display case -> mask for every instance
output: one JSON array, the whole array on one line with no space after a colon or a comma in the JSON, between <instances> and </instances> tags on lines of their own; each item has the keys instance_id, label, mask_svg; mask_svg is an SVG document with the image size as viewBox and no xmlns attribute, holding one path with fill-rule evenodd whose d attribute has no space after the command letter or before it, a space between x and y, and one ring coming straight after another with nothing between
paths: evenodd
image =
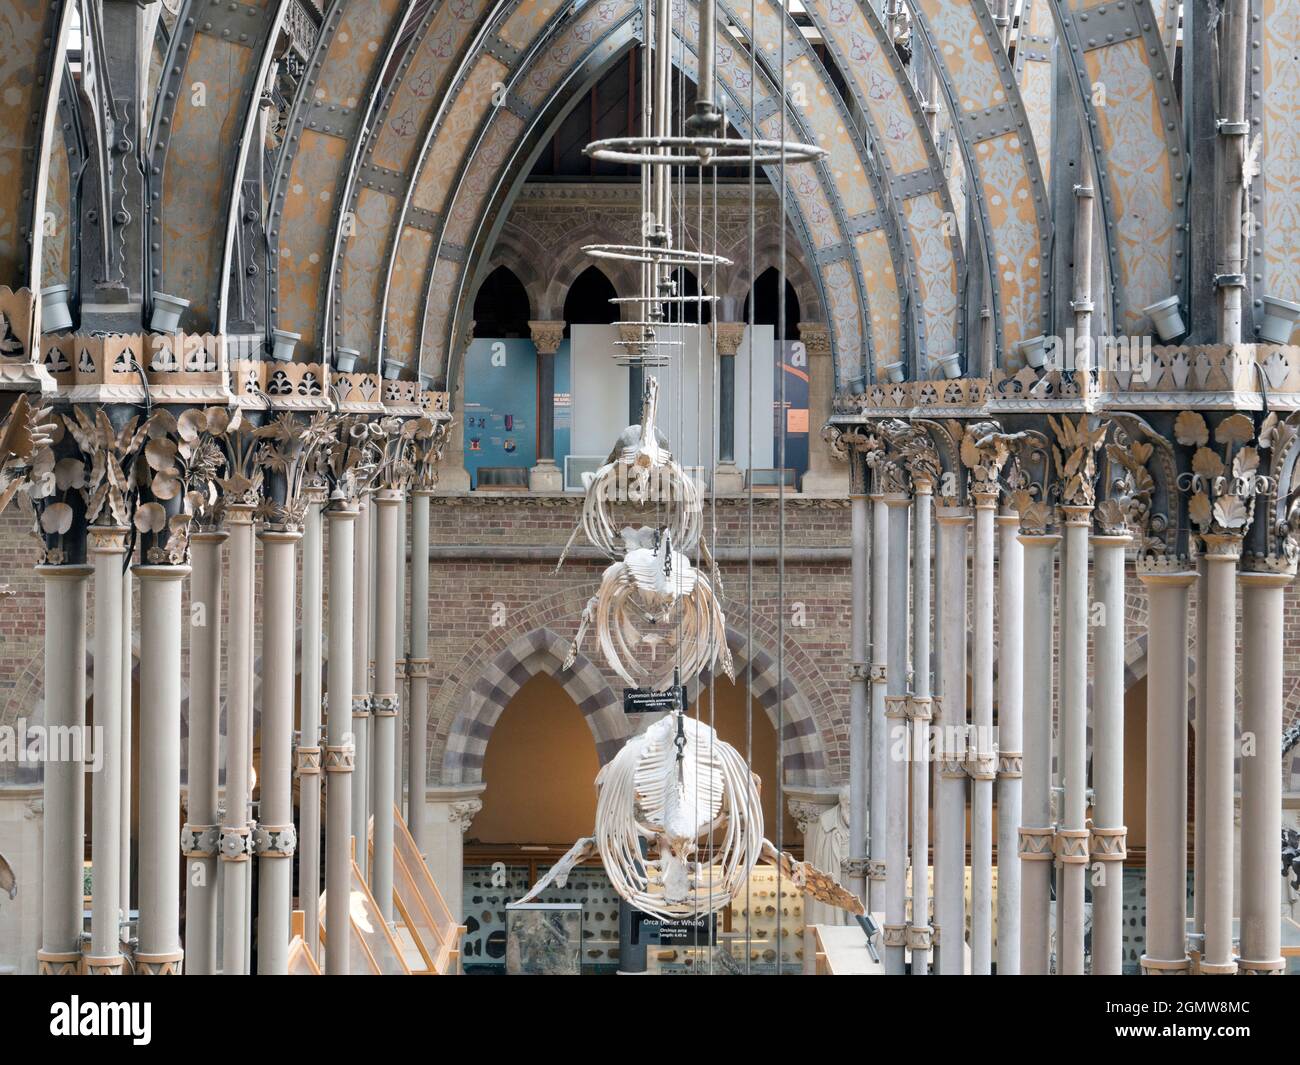
<instances>
[{"instance_id":1,"label":"display case","mask_svg":"<svg viewBox=\"0 0 1300 1065\"><path fill-rule=\"evenodd\" d=\"M508 904L506 910L507 932L506 971L508 975L580 975L582 968L583 906L578 903L530 903Z\"/></svg>"}]
</instances>

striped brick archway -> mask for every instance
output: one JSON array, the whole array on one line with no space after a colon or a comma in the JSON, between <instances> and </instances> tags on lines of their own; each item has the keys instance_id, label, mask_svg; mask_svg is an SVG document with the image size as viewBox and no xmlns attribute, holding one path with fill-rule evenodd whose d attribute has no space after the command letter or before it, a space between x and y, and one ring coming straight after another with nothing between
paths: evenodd
<instances>
[{"instance_id":1,"label":"striped brick archway","mask_svg":"<svg viewBox=\"0 0 1300 1065\"><path fill-rule=\"evenodd\" d=\"M619 699L598 668L580 652L569 670L562 667L572 644L544 626L519 637L488 663L472 686L466 703L452 722L443 757L441 780L446 784L476 783L481 781L484 755L495 724L510 701L532 677L544 673L554 677L579 707L593 736L600 764L605 765L621 747L628 731Z\"/></svg>"},{"instance_id":2,"label":"striped brick archway","mask_svg":"<svg viewBox=\"0 0 1300 1065\"><path fill-rule=\"evenodd\" d=\"M441 780L445 784L481 783L483 760L493 729L508 703L533 676L544 672L557 680L582 711L594 739L600 764L605 765L621 747L631 733L618 695L595 664L579 652L571 669L562 668L571 643L543 626L520 636L488 663L470 689L468 698L452 722L442 760ZM738 687L746 683L746 666L752 665L752 694L780 735L785 786L829 787L829 775L819 729L810 704L789 676L780 681L776 657L758 645L750 656L743 633L729 626L728 641L734 660ZM700 683L708 685L711 675L704 673Z\"/></svg>"}]
</instances>

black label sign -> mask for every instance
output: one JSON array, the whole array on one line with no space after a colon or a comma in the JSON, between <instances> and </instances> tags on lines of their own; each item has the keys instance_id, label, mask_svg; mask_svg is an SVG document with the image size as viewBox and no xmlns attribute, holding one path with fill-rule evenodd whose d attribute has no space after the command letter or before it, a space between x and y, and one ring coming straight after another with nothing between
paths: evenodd
<instances>
[{"instance_id":1,"label":"black label sign","mask_svg":"<svg viewBox=\"0 0 1300 1065\"><path fill-rule=\"evenodd\" d=\"M664 921L637 911L633 914L632 944L637 945L655 943L662 945L716 945L717 914L702 916L697 919L684 919L672 921Z\"/></svg>"},{"instance_id":2,"label":"black label sign","mask_svg":"<svg viewBox=\"0 0 1300 1065\"><path fill-rule=\"evenodd\" d=\"M681 686L660 692L647 689L624 689L623 694L624 711L628 714L670 712L686 706L685 687Z\"/></svg>"}]
</instances>

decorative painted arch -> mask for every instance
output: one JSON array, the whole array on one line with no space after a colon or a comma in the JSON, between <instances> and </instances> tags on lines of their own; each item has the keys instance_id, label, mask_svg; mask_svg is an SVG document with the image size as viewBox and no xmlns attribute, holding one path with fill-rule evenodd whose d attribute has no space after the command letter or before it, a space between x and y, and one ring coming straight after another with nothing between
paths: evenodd
<instances>
[{"instance_id":1,"label":"decorative painted arch","mask_svg":"<svg viewBox=\"0 0 1300 1065\"><path fill-rule=\"evenodd\" d=\"M1253 218L1250 272L1257 301L1262 294L1300 303L1300 243L1294 237L1300 229L1300 5L1291 0L1263 0L1254 6L1256 15L1250 26L1252 63L1252 136L1262 136L1262 169L1251 191Z\"/></svg>"},{"instance_id":2,"label":"decorative painted arch","mask_svg":"<svg viewBox=\"0 0 1300 1065\"><path fill-rule=\"evenodd\" d=\"M927 354L944 354L962 349L964 322L960 301L965 269L959 229L946 174L919 99L873 5L836 0L807 0L804 6L843 75L866 124L867 140L881 159L890 199L899 216L907 259L916 340L911 361L912 376L923 377L928 369ZM878 367L877 378L883 376L883 367Z\"/></svg>"},{"instance_id":3,"label":"decorative painted arch","mask_svg":"<svg viewBox=\"0 0 1300 1065\"><path fill-rule=\"evenodd\" d=\"M1049 6L1051 0L1023 0L1015 57L1016 75L1044 179L1050 182L1051 174L1055 87L1055 71L1054 54L1056 37L1055 26Z\"/></svg>"},{"instance_id":4,"label":"decorative painted arch","mask_svg":"<svg viewBox=\"0 0 1300 1065\"><path fill-rule=\"evenodd\" d=\"M271 302L267 319L280 328L301 334L301 351L319 356L326 349L322 326L328 300L326 273L330 268L337 226L361 145L360 134L373 110L382 73L398 46L412 7L406 0L367 0L363 3L335 0L322 24L317 44L294 103L271 194L269 231Z\"/></svg>"},{"instance_id":5,"label":"decorative painted arch","mask_svg":"<svg viewBox=\"0 0 1300 1065\"><path fill-rule=\"evenodd\" d=\"M1186 232L1189 160L1183 149L1182 118L1163 38L1164 29L1148 0L1131 0L1126 4L1108 4L1094 9L1083 0L1050 0L1057 30L1073 68L1076 97L1082 112L1085 142L1089 146L1100 185L1098 203L1102 211L1114 299L1112 320L1118 329L1135 334L1152 332L1145 308L1161 299L1183 293L1186 277ZM1095 92L1104 93L1104 107L1095 104Z\"/></svg>"},{"instance_id":6,"label":"decorative painted arch","mask_svg":"<svg viewBox=\"0 0 1300 1065\"><path fill-rule=\"evenodd\" d=\"M491 177L480 162L483 155L491 159L497 152L478 149L480 172L462 183L490 205L482 215L471 209L464 212L460 234L465 243L442 239L433 255L426 300L421 355L435 380L450 379L446 366L457 354L452 338L463 332L465 293L470 281L465 275L462 262L491 240L492 220L509 204L509 194L502 195L509 182L502 176L492 188L493 200L486 200ZM865 334L861 312L865 305L847 241L826 189L812 174L799 174L811 168L796 168L791 197L796 216L819 263L822 283L837 299L832 319L837 351L851 353L856 367ZM748 64L733 50L719 56L719 80L735 105L730 111L734 125L744 133L746 92L736 87L738 78L748 79ZM520 138L494 124L511 110L505 105L492 115L480 144L497 144L504 135L516 145ZM773 126L777 104L766 81L754 91L762 100L759 125ZM691 75L694 63L693 53L678 40L678 60ZM802 135L795 115L788 115L788 128L794 136ZM525 149L517 147L510 159L518 159ZM552 47L546 59L552 60L558 47ZM463 203L457 203L452 213L463 211ZM772 135L772 128L764 128L764 135ZM444 255L443 244L452 245ZM522 92L530 91L526 80Z\"/></svg>"},{"instance_id":7,"label":"decorative painted arch","mask_svg":"<svg viewBox=\"0 0 1300 1065\"><path fill-rule=\"evenodd\" d=\"M1021 341L1047 332L1052 230L1046 185L1041 172L1027 114L999 32L983 0L915 0L912 4L921 38L926 41L947 101L952 125L961 149L983 235L984 272L991 282L995 362L1012 370L1024 365L1014 346ZM966 369L973 376L984 372L968 355Z\"/></svg>"},{"instance_id":8,"label":"decorative painted arch","mask_svg":"<svg viewBox=\"0 0 1300 1065\"><path fill-rule=\"evenodd\" d=\"M238 223L247 159L258 143L254 130L261 98L287 8L274 0L251 0L230 11L217 4L199 16L180 19L171 38L152 117L149 158L158 199L147 201L148 241L153 248L151 280L156 289L191 301L182 315L182 328L192 333L226 333L232 228ZM245 322L251 315L235 315Z\"/></svg>"},{"instance_id":9,"label":"decorative painted arch","mask_svg":"<svg viewBox=\"0 0 1300 1065\"><path fill-rule=\"evenodd\" d=\"M519 637L489 662L471 687L467 701L452 722L442 760L441 780L445 785L481 782L483 759L492 732L506 706L531 677L544 673L554 677L579 707L593 736L600 764L604 766L623 745L628 731L620 702L598 668L580 652L570 670L561 668L572 645L545 626Z\"/></svg>"}]
</instances>

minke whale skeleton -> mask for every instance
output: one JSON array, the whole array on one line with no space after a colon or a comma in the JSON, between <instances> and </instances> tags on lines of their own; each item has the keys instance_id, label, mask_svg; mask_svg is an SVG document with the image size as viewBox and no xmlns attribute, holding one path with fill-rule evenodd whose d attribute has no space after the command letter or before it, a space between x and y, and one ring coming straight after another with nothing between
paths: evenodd
<instances>
[{"instance_id":1,"label":"minke whale skeleton","mask_svg":"<svg viewBox=\"0 0 1300 1065\"><path fill-rule=\"evenodd\" d=\"M615 891L633 907L667 921L708 914L728 905L742 890L755 865L764 858L776 863L794 886L818 901L859 914L864 910L858 898L843 888L832 875L779 851L765 837L758 781L736 749L720 739L712 728L678 711L669 714L629 741L596 776L598 796L594 835L579 840L519 902L531 901L553 884L562 887L575 866L598 852Z\"/></svg>"}]
</instances>

